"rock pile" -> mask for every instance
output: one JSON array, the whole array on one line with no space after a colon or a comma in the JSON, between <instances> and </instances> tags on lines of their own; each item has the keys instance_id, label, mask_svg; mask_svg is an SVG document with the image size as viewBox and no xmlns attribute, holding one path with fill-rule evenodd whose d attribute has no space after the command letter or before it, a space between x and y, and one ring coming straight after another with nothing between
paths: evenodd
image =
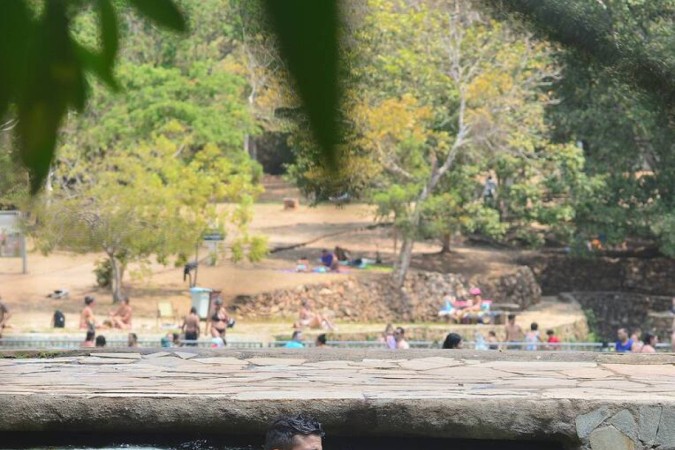
<instances>
[{"instance_id":1,"label":"rock pile","mask_svg":"<svg viewBox=\"0 0 675 450\"><path fill-rule=\"evenodd\" d=\"M505 303L516 303L524 308L541 301L540 290L530 269L522 266L516 272L498 277L474 280L470 284L461 275L430 272L414 272L409 275L402 290L396 289L389 276L351 277L342 280L299 286L293 289L278 290L251 296L238 296L230 307L238 316L251 319L296 318L302 300L312 300L316 310L328 312L340 320L382 322L404 320L416 322L436 320L439 309L444 305L442 299L447 292L459 298L468 298L468 287L478 285L484 292L484 298Z\"/></svg>"}]
</instances>

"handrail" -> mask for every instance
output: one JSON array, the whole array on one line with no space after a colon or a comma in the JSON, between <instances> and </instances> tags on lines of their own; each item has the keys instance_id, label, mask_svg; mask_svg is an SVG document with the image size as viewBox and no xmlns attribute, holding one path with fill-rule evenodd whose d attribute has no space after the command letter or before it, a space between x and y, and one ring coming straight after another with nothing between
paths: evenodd
<instances>
[{"instance_id":1,"label":"handrail","mask_svg":"<svg viewBox=\"0 0 675 450\"><path fill-rule=\"evenodd\" d=\"M479 344L474 341L463 341L463 348L479 350L526 350L534 347L539 350L615 352L613 344L594 342L567 342L555 343L539 342L535 343L523 342L501 342L495 343L483 342ZM81 349L82 340L77 338L45 337L36 338L16 337L7 336L0 339L0 349ZM249 349L254 348L282 348L290 341L275 341L269 342L228 340L227 348ZM326 346L338 348L386 348L385 342L376 341L328 341ZM438 341L408 341L411 348L430 349L438 349L442 347L442 343ZM182 340L181 344L187 349L192 347L201 348L212 348L211 338L193 341ZM140 338L138 347L153 348L163 348L159 339ZM127 348L128 343L126 339L107 339L106 348ZM659 343L656 347L657 351L669 351L671 347L669 343ZM305 347L315 347L315 342L304 342Z\"/></svg>"}]
</instances>

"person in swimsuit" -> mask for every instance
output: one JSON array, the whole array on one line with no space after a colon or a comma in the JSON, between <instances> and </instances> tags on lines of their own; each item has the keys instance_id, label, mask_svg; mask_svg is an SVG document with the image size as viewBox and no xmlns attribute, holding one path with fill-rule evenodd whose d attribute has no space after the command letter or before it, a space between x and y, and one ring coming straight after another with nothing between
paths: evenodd
<instances>
[{"instance_id":1,"label":"person in swimsuit","mask_svg":"<svg viewBox=\"0 0 675 450\"><path fill-rule=\"evenodd\" d=\"M80 329L87 329L92 330L101 325L96 321L93 309L95 298L91 296L86 296L84 299L85 307L82 309L80 317Z\"/></svg>"},{"instance_id":2,"label":"person in swimsuit","mask_svg":"<svg viewBox=\"0 0 675 450\"><path fill-rule=\"evenodd\" d=\"M334 330L334 326L328 318L319 313L314 312L312 302L306 299L302 304L299 314L299 321L294 324L294 329L301 329L305 327L314 328L312 329L326 328L330 330Z\"/></svg>"},{"instance_id":3,"label":"person in swimsuit","mask_svg":"<svg viewBox=\"0 0 675 450\"><path fill-rule=\"evenodd\" d=\"M189 314L184 318L184 322L181 328L185 335L185 341L196 341L186 343L186 346L197 346L197 342L195 342L199 339L200 329L200 319L196 308L192 307Z\"/></svg>"},{"instance_id":4,"label":"person in swimsuit","mask_svg":"<svg viewBox=\"0 0 675 450\"><path fill-rule=\"evenodd\" d=\"M124 297L120 306L114 311L110 313L109 325L114 328L123 329L131 329L132 309L130 305L130 301L129 297Z\"/></svg>"},{"instance_id":5,"label":"person in swimsuit","mask_svg":"<svg viewBox=\"0 0 675 450\"><path fill-rule=\"evenodd\" d=\"M211 333L212 337L221 337L225 345L227 345L226 336L226 331L230 320L225 307L223 303L222 299L218 298L215 301L216 308L211 317Z\"/></svg>"}]
</instances>

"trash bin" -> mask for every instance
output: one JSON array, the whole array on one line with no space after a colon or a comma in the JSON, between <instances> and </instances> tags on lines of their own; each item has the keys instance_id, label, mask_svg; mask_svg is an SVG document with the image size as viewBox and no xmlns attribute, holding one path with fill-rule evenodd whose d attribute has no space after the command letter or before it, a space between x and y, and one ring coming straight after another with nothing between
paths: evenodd
<instances>
[{"instance_id":1,"label":"trash bin","mask_svg":"<svg viewBox=\"0 0 675 450\"><path fill-rule=\"evenodd\" d=\"M209 311L210 299L210 294L213 289L197 287L192 287L194 288L190 288L191 302L191 306L196 308L198 316L202 319L206 319L208 315Z\"/></svg>"}]
</instances>

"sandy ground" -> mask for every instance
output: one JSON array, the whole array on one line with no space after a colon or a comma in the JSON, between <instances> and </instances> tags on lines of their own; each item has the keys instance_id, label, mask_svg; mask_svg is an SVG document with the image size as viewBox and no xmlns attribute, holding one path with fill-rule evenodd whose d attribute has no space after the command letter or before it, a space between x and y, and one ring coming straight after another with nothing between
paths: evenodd
<instances>
[{"instance_id":1,"label":"sandy ground","mask_svg":"<svg viewBox=\"0 0 675 450\"><path fill-rule=\"evenodd\" d=\"M305 243L309 244L293 249L272 253L263 262L234 264L225 258L214 266L201 263L198 274L198 285L222 290L224 298L228 301L241 294L251 294L343 277L346 274L298 274L291 271L299 257L318 258L321 248L346 247L355 256L375 257L378 252L385 262L393 261L394 241L390 228L366 229L374 224L372 207L358 204L346 205L342 210L328 204L315 207L301 205L297 210L284 211L279 201L255 204L251 232L268 236L270 250ZM28 258L28 274L22 274L20 259L0 259L0 295L13 311L12 326L5 334L31 332L55 332L50 327L53 311L58 308L66 314L66 332L77 333L78 317L85 295L94 295L97 299L95 310L98 317L106 316L113 307L110 293L95 286L94 263L103 256L96 254L77 255L58 251L46 257L31 249ZM188 282L183 280L183 268L151 264L149 273L138 275L138 268L131 267L125 281L125 289L131 297L134 310L134 330L142 333L160 332L156 315L158 301L171 301L179 317L188 312L190 305ZM419 243L415 249L414 266L435 270L460 272L466 275L481 272L496 272L511 268L515 254L480 248L457 247L452 254L441 256L435 255L441 248L435 243ZM288 331L288 323L255 324L245 327L252 338L279 334ZM71 293L67 299L53 300L46 296L55 289L66 289ZM382 329L384 324L366 324L362 327ZM199 252L202 257L208 252L205 247ZM345 324L346 330L359 326ZM350 274L361 276L357 271Z\"/></svg>"}]
</instances>

